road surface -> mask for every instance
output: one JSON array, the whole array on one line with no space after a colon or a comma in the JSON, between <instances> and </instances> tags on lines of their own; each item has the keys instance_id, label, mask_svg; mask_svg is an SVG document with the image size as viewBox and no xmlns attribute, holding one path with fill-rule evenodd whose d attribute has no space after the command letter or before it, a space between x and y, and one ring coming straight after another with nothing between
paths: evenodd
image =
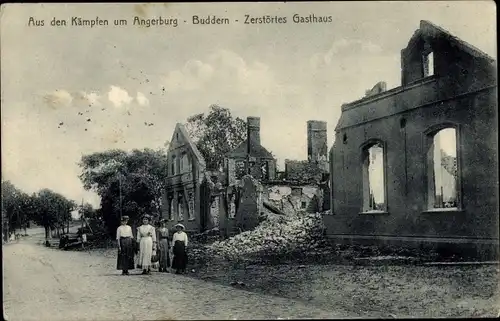
<instances>
[{"instance_id":1,"label":"road surface","mask_svg":"<svg viewBox=\"0 0 500 321\"><path fill-rule=\"evenodd\" d=\"M43 238L43 234L34 235L30 232L32 236L17 243L3 245L4 279L4 312L8 320L151 320L228 319L329 318L347 317L344 313L322 310L306 303L278 297L262 295L194 279L180 275L157 273L147 276L139 275L139 270L133 271L137 275L123 276L115 270L116 258L93 252L75 252L43 247L39 244Z\"/></svg>"}]
</instances>

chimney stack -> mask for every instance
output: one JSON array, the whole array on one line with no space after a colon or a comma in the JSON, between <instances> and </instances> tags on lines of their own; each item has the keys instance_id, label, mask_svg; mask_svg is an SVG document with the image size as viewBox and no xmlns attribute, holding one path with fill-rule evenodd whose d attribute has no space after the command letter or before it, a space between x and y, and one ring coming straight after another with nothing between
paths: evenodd
<instances>
[{"instance_id":1,"label":"chimney stack","mask_svg":"<svg viewBox=\"0 0 500 321\"><path fill-rule=\"evenodd\" d=\"M247 117L247 131L248 153L250 154L251 151L254 146L260 146L261 142L260 141L260 117Z\"/></svg>"},{"instance_id":2,"label":"chimney stack","mask_svg":"<svg viewBox=\"0 0 500 321\"><path fill-rule=\"evenodd\" d=\"M308 155L308 161L326 161L327 159L328 148L327 141L327 122L311 120L307 122Z\"/></svg>"}]
</instances>

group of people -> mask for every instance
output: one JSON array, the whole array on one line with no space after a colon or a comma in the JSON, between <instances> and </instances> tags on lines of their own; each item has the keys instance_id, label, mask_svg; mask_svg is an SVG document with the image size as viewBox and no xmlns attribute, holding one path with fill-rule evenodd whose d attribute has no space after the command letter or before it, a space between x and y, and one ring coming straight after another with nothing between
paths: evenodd
<instances>
[{"instance_id":1,"label":"group of people","mask_svg":"<svg viewBox=\"0 0 500 321\"><path fill-rule=\"evenodd\" d=\"M137 261L137 268L142 269L142 274L150 274L154 262L158 261L159 265L159 272L169 272L169 268L172 268L176 274L185 273L187 262L187 255L186 248L188 244L188 235L184 232L185 228L181 223L175 226L176 232L171 235L166 225L166 220L161 220L157 231L151 223L151 218L148 214L143 217L143 223L137 230L136 240L134 240L132 229L128 224L129 217L123 216L121 220L121 226L118 227L116 235L118 248L117 270L122 270L122 275L129 275L129 270L135 269L135 255L138 254ZM172 263L170 255L171 250L173 255Z\"/></svg>"}]
</instances>

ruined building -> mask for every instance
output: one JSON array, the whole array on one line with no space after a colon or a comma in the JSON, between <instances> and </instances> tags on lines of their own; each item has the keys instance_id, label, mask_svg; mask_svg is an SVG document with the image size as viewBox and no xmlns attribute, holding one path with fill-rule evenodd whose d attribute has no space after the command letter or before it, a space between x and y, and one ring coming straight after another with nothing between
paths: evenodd
<instances>
[{"instance_id":1,"label":"ruined building","mask_svg":"<svg viewBox=\"0 0 500 321\"><path fill-rule=\"evenodd\" d=\"M163 198L163 207L164 218L168 219L168 228L172 228L176 223L181 223L185 226L187 230L199 230L204 226L208 224L206 217L200 215L203 204L201 197L202 193L201 188L201 184L204 178L206 168L204 159L194 143L191 140L186 130L183 125L178 123L175 128L167 154L168 160L168 174L166 188Z\"/></svg>"},{"instance_id":2,"label":"ruined building","mask_svg":"<svg viewBox=\"0 0 500 321\"><path fill-rule=\"evenodd\" d=\"M220 211L220 228L227 233L238 228L245 230L255 227L259 223L260 215L271 209L290 214L297 211L307 211L314 212L323 210L324 203L329 204L329 192L326 185L322 186L322 182L327 181L328 161L327 138L326 123L318 121L307 121L308 161L286 161L286 167L283 179L276 176L276 161L268 151L260 143L260 119L256 117L248 117L247 123L248 139L233 151L228 154L226 162L227 166L225 197L225 207L218 207Z\"/></svg>"},{"instance_id":3,"label":"ruined building","mask_svg":"<svg viewBox=\"0 0 500 321\"><path fill-rule=\"evenodd\" d=\"M236 179L240 179L245 175L250 175L255 178L263 180L267 180L274 179L276 171L276 161L271 153L266 148L261 145L260 134L260 117L247 117L247 139L227 155L227 168L229 180L229 184L234 183Z\"/></svg>"},{"instance_id":4,"label":"ruined building","mask_svg":"<svg viewBox=\"0 0 500 321\"><path fill-rule=\"evenodd\" d=\"M222 173L207 171L203 157L193 142L182 124L177 124L173 134L167 155L168 159L168 171L167 184L163 201L163 216L168 219L168 227L172 228L176 223L183 223L188 231L199 232L216 229L225 236L238 231L251 229L258 225L264 213L271 211L280 211L286 215L299 211L318 212L329 206L329 193L327 175L327 135L325 122L315 121L307 121L308 160L300 161L287 161L287 167L283 178L276 178L276 159L260 142L260 119L256 117L247 117L247 139L227 155Z\"/></svg>"},{"instance_id":5,"label":"ruined building","mask_svg":"<svg viewBox=\"0 0 500 321\"><path fill-rule=\"evenodd\" d=\"M261 145L260 132L260 117L247 117L247 139L227 155L226 162L226 179L225 200L226 206L221 208L219 217L221 218L220 227L226 232L235 230L237 228L245 229L250 229L256 226L259 222L259 216L262 209L262 185L256 182L270 181L274 179L276 174L276 160L273 156L266 148ZM251 176L253 179L244 179L247 175Z\"/></svg>"},{"instance_id":6,"label":"ruined building","mask_svg":"<svg viewBox=\"0 0 500 321\"><path fill-rule=\"evenodd\" d=\"M327 171L328 170L327 161L328 148L327 139L327 122L311 120L307 122L307 135L308 161L317 163Z\"/></svg>"},{"instance_id":7,"label":"ruined building","mask_svg":"<svg viewBox=\"0 0 500 321\"><path fill-rule=\"evenodd\" d=\"M427 21L421 21L420 26L401 53L402 83L399 87L387 91L384 82L378 84L361 99L344 105L336 129L336 139L330 153L331 194L333 215L324 217L328 235L342 242L393 243L422 247L427 246L466 251L482 255L496 255L498 248L499 205L498 200L498 138L496 62L486 54Z\"/></svg>"},{"instance_id":8,"label":"ruined building","mask_svg":"<svg viewBox=\"0 0 500 321\"><path fill-rule=\"evenodd\" d=\"M325 180L325 174L329 172L328 159L327 128L327 123L323 121L311 120L307 122L307 160L285 160L285 179L290 181L313 182L319 182Z\"/></svg>"}]
</instances>

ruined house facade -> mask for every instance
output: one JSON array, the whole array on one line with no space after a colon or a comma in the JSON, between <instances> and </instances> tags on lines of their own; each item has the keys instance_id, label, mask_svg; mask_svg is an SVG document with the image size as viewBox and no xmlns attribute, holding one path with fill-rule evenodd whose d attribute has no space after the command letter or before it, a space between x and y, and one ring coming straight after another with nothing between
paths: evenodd
<instances>
[{"instance_id":1,"label":"ruined house facade","mask_svg":"<svg viewBox=\"0 0 500 321\"><path fill-rule=\"evenodd\" d=\"M201 154L195 145L191 140L184 126L178 123L175 128L167 153L168 161L166 189L163 196L162 207L163 218L168 219L168 228L172 228L175 224L180 223L184 225L188 231L199 231L206 223L207 218L200 215L202 206L201 195L202 195L201 186L205 176L205 162Z\"/></svg>"},{"instance_id":2,"label":"ruined house facade","mask_svg":"<svg viewBox=\"0 0 500 321\"><path fill-rule=\"evenodd\" d=\"M402 86L387 91L384 83L379 83L362 99L342 106L342 113L336 129L336 139L330 153L332 215L324 217L328 235L342 242L395 243L417 246L442 246L495 252L498 247L498 136L496 62L484 53L429 22L421 21L420 27L410 39L407 47L401 51Z\"/></svg>"}]
</instances>

